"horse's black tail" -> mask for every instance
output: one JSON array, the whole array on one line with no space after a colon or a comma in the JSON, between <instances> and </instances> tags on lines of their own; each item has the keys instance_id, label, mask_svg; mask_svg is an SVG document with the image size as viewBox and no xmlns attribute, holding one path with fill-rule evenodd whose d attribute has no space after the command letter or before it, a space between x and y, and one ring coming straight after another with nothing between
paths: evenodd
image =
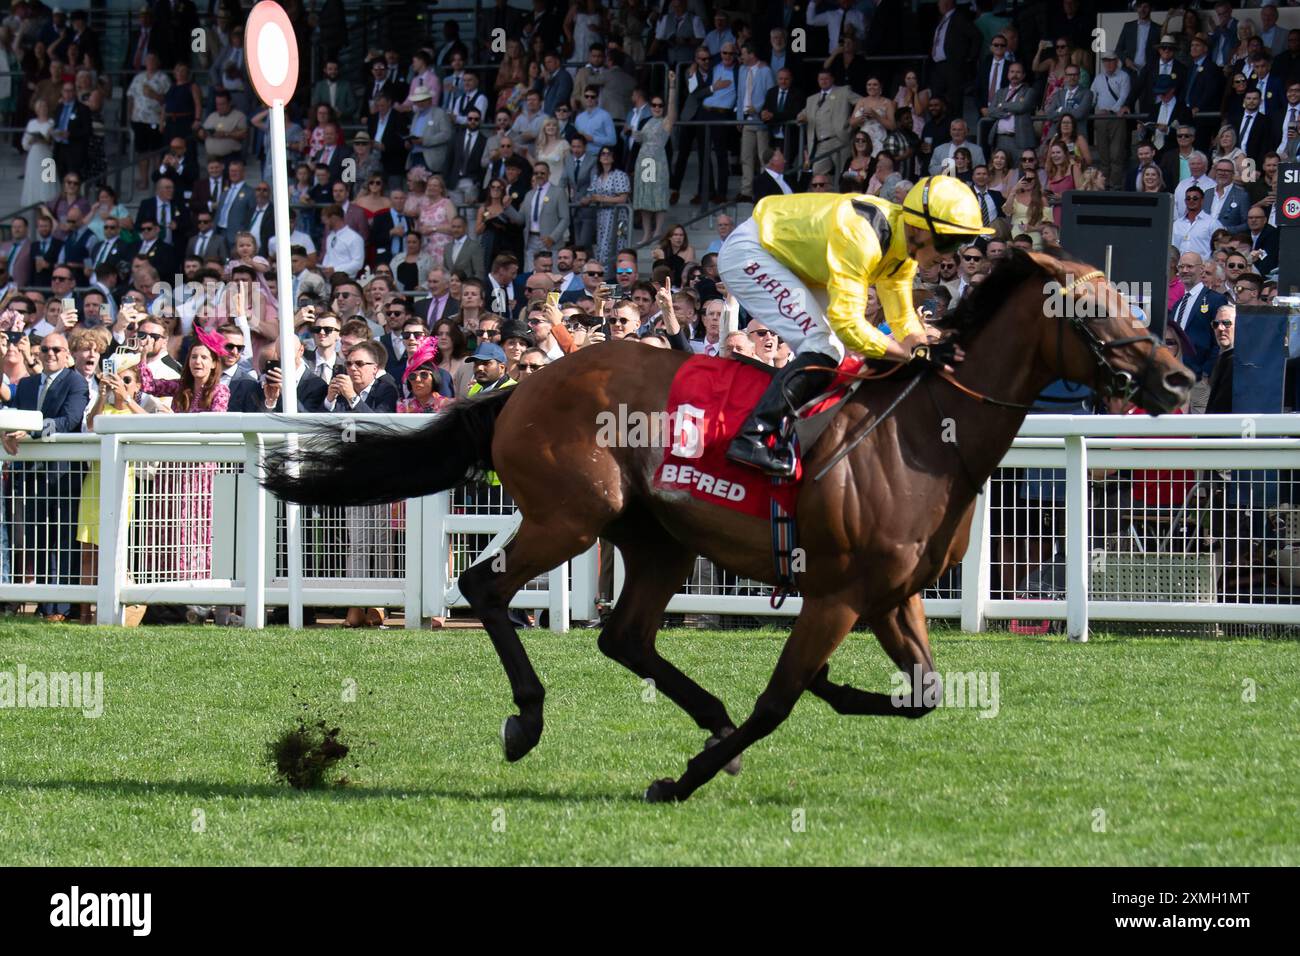
<instances>
[{"instance_id":1,"label":"horse's black tail","mask_svg":"<svg viewBox=\"0 0 1300 956\"><path fill-rule=\"evenodd\" d=\"M492 467L491 448L496 418L514 389L494 390L481 398L461 399L435 415L427 425L413 429L353 422L341 417L338 425L325 425L301 441L296 455L290 455L287 444L267 454L260 483L279 498L304 504L343 506L385 503L444 491Z\"/></svg>"}]
</instances>

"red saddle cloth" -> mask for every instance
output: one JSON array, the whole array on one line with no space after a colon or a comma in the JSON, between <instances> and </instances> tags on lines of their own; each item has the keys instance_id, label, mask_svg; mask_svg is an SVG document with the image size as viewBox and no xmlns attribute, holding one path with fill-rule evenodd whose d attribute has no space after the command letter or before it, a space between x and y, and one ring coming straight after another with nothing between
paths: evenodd
<instances>
[{"instance_id":1,"label":"red saddle cloth","mask_svg":"<svg viewBox=\"0 0 1300 956\"><path fill-rule=\"evenodd\" d=\"M655 488L685 491L695 498L766 520L771 517L773 499L788 514L793 515L803 473L799 463L793 480L777 482L755 469L733 463L726 458L727 447L771 381L771 373L747 362L697 355L688 359L679 369L670 388L667 410L671 442L655 475ZM861 360L847 359L840 366L841 371L856 370ZM838 400L835 396L817 404L810 413L818 412Z\"/></svg>"}]
</instances>

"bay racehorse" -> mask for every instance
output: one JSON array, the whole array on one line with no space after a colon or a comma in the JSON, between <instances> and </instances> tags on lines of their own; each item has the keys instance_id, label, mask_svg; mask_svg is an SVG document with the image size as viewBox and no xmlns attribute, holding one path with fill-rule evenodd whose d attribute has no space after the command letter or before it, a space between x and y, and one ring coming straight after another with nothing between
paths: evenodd
<instances>
[{"instance_id":1,"label":"bay racehorse","mask_svg":"<svg viewBox=\"0 0 1300 956\"><path fill-rule=\"evenodd\" d=\"M606 447L597 440L599 413L624 406L628 412L661 413L684 354L618 341L580 350L505 390L455 404L418 431L365 426L344 442L333 429L308 441L291 469L285 450L269 458L262 481L279 497L315 505L354 505L385 502L443 491L488 468L495 470L522 513L522 524L500 560L480 561L460 576L460 590L479 616L507 673L518 713L505 719L501 733L507 760L526 756L542 735L544 689L506 612L510 599L525 583L607 538L620 549L626 565L625 586L597 641L600 651L654 684L711 735L680 778L654 781L645 795L650 801L683 800L722 769L737 771L742 750L780 725L806 690L841 713L922 717L931 707L926 702L897 707L890 695L830 682L828 660L858 621L867 623L896 667L938 687L920 592L960 559L966 549L976 494L1007 452L1030 404L1046 385L1059 378L1135 399L1151 413L1171 410L1186 398L1194 379L1166 348L1144 328L1098 271L1042 255L1018 253L995 268L943 322L967 354L950 380L912 369L859 387L804 456L805 477L796 508L806 567L796 579L804 602L771 677L748 718L736 727L722 702L659 654L655 642L666 605L691 571L697 553L738 575L774 583L770 524L652 485L663 447ZM890 406L915 373L928 376L855 448L818 480L812 479L846 442Z\"/></svg>"}]
</instances>

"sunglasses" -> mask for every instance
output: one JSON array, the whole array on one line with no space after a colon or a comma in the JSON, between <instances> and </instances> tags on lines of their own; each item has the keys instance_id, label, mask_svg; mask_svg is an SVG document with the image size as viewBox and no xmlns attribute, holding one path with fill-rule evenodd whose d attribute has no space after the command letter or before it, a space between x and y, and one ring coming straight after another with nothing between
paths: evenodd
<instances>
[{"instance_id":1,"label":"sunglasses","mask_svg":"<svg viewBox=\"0 0 1300 956\"><path fill-rule=\"evenodd\" d=\"M351 368L363 368L367 366L372 366L378 364L370 361L350 360L346 362L346 367Z\"/></svg>"},{"instance_id":2,"label":"sunglasses","mask_svg":"<svg viewBox=\"0 0 1300 956\"><path fill-rule=\"evenodd\" d=\"M963 254L962 257L963 261L968 262L981 262L984 257L980 255L967 255Z\"/></svg>"},{"instance_id":3,"label":"sunglasses","mask_svg":"<svg viewBox=\"0 0 1300 956\"><path fill-rule=\"evenodd\" d=\"M480 329L479 333L482 337L491 339L500 337L502 333L499 329L488 329L486 330Z\"/></svg>"},{"instance_id":4,"label":"sunglasses","mask_svg":"<svg viewBox=\"0 0 1300 956\"><path fill-rule=\"evenodd\" d=\"M230 355L239 354L244 349L244 343L240 342L234 342L232 343L227 343L224 347L225 353Z\"/></svg>"},{"instance_id":5,"label":"sunglasses","mask_svg":"<svg viewBox=\"0 0 1300 956\"><path fill-rule=\"evenodd\" d=\"M652 108L664 108L664 102L653 102L650 104Z\"/></svg>"},{"instance_id":6,"label":"sunglasses","mask_svg":"<svg viewBox=\"0 0 1300 956\"><path fill-rule=\"evenodd\" d=\"M434 376L432 372L425 370L412 373L410 377L415 380L432 380Z\"/></svg>"},{"instance_id":7,"label":"sunglasses","mask_svg":"<svg viewBox=\"0 0 1300 956\"><path fill-rule=\"evenodd\" d=\"M767 329L757 329L749 332L750 335L764 337L776 337L776 333L774 331Z\"/></svg>"},{"instance_id":8,"label":"sunglasses","mask_svg":"<svg viewBox=\"0 0 1300 956\"><path fill-rule=\"evenodd\" d=\"M1214 320L1210 323L1213 328L1230 328L1234 323L1230 320ZM1234 290L1239 294L1243 290Z\"/></svg>"},{"instance_id":9,"label":"sunglasses","mask_svg":"<svg viewBox=\"0 0 1300 956\"><path fill-rule=\"evenodd\" d=\"M635 272L634 268L628 267L616 267L616 273L621 275L624 274L631 274Z\"/></svg>"},{"instance_id":10,"label":"sunglasses","mask_svg":"<svg viewBox=\"0 0 1300 956\"><path fill-rule=\"evenodd\" d=\"M584 275L591 277L604 277L604 270L585 270Z\"/></svg>"},{"instance_id":11,"label":"sunglasses","mask_svg":"<svg viewBox=\"0 0 1300 956\"><path fill-rule=\"evenodd\" d=\"M420 331L405 331L401 333L401 337L403 340L416 339L421 339L427 337L427 333Z\"/></svg>"},{"instance_id":12,"label":"sunglasses","mask_svg":"<svg viewBox=\"0 0 1300 956\"><path fill-rule=\"evenodd\" d=\"M525 371L533 372L545 367L541 364L524 363L520 362L518 367L521 371Z\"/></svg>"},{"instance_id":13,"label":"sunglasses","mask_svg":"<svg viewBox=\"0 0 1300 956\"><path fill-rule=\"evenodd\" d=\"M585 324L579 321L575 320L573 321L569 321L564 323L566 329L571 332L579 331L586 328ZM21 336L21 333L16 333L20 336Z\"/></svg>"},{"instance_id":14,"label":"sunglasses","mask_svg":"<svg viewBox=\"0 0 1300 956\"><path fill-rule=\"evenodd\" d=\"M66 349L59 347L51 347L41 346L39 350L41 354L56 355L65 352Z\"/></svg>"},{"instance_id":15,"label":"sunglasses","mask_svg":"<svg viewBox=\"0 0 1300 956\"><path fill-rule=\"evenodd\" d=\"M14 344L18 343L22 339L24 334L20 331L6 331L5 334L9 343Z\"/></svg>"},{"instance_id":16,"label":"sunglasses","mask_svg":"<svg viewBox=\"0 0 1300 956\"><path fill-rule=\"evenodd\" d=\"M167 337L164 333L139 333L139 337L154 340L160 340Z\"/></svg>"},{"instance_id":17,"label":"sunglasses","mask_svg":"<svg viewBox=\"0 0 1300 956\"><path fill-rule=\"evenodd\" d=\"M340 330L339 328L318 326L311 327L311 332L317 335L321 335L338 333Z\"/></svg>"}]
</instances>

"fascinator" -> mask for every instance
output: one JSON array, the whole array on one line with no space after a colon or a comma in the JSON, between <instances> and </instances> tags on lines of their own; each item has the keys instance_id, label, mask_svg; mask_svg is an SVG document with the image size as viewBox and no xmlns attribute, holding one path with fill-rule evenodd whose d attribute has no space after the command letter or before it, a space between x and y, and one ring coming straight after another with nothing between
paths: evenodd
<instances>
[{"instance_id":1,"label":"fascinator","mask_svg":"<svg viewBox=\"0 0 1300 956\"><path fill-rule=\"evenodd\" d=\"M439 354L436 338L431 336L423 339L417 347L413 350L408 358L407 365L402 377L403 384L420 367L427 364L437 365Z\"/></svg>"}]
</instances>

